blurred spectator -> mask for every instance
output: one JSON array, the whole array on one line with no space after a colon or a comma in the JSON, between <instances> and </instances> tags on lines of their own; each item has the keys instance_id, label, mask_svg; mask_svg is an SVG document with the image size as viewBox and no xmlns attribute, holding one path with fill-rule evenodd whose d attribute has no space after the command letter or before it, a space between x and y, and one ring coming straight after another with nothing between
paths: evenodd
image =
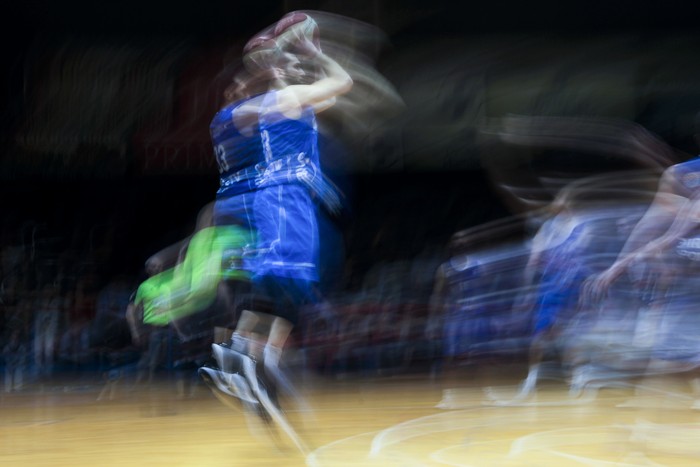
<instances>
[{"instance_id":1,"label":"blurred spectator","mask_svg":"<svg viewBox=\"0 0 700 467\"><path fill-rule=\"evenodd\" d=\"M52 374L55 359L55 355L60 319L64 311L64 300L56 286L52 285L47 285L39 292L34 303L34 369L36 374L40 377L48 376Z\"/></svg>"},{"instance_id":2,"label":"blurred spectator","mask_svg":"<svg viewBox=\"0 0 700 467\"><path fill-rule=\"evenodd\" d=\"M83 272L78 275L77 282L65 293L65 326L60 338L58 349L58 355L62 363L66 364L73 370L83 369L87 366L94 363L96 356L91 347L91 328L95 314L97 299L96 276L91 272Z\"/></svg>"},{"instance_id":3,"label":"blurred spectator","mask_svg":"<svg viewBox=\"0 0 700 467\"><path fill-rule=\"evenodd\" d=\"M91 322L94 318L96 312L97 292L97 278L95 274L89 271L79 273L73 296L72 306L68 313L68 321L72 324L83 324Z\"/></svg>"},{"instance_id":4,"label":"blurred spectator","mask_svg":"<svg viewBox=\"0 0 700 467\"><path fill-rule=\"evenodd\" d=\"M5 392L12 392L21 389L23 384L24 372L27 367L28 354L27 350L26 333L19 329L12 329L9 334L9 338L2 341L6 342L2 349L2 353L5 367L5 375L4 382Z\"/></svg>"},{"instance_id":5,"label":"blurred spectator","mask_svg":"<svg viewBox=\"0 0 700 467\"><path fill-rule=\"evenodd\" d=\"M145 380L150 383L153 379L157 370L163 367L167 358L169 345L173 333L170 328L151 325L143 322L144 313L148 312L143 308L155 306L152 300L143 300L143 296L151 292L145 289L153 285L149 282L142 282L131 296L126 307L126 319L131 335L132 342L141 349L141 356L137 366L138 373L136 379L137 384ZM157 254L151 257L146 263L145 270L148 276L152 277L162 272L165 264Z\"/></svg>"},{"instance_id":6,"label":"blurred spectator","mask_svg":"<svg viewBox=\"0 0 700 467\"><path fill-rule=\"evenodd\" d=\"M5 374L4 378L5 392L11 392L21 389L26 379L30 354L29 350L30 336L31 301L27 299L21 299L15 295L15 288L11 285L3 291L2 307L4 318L4 327L0 336L2 344L2 353Z\"/></svg>"},{"instance_id":7,"label":"blurred spectator","mask_svg":"<svg viewBox=\"0 0 700 467\"><path fill-rule=\"evenodd\" d=\"M96 299L95 317L91 324L90 343L91 348L98 347L102 348L115 349L123 347L130 343L129 328L124 314L129 302L132 286L125 275L117 275L98 292Z\"/></svg>"}]
</instances>

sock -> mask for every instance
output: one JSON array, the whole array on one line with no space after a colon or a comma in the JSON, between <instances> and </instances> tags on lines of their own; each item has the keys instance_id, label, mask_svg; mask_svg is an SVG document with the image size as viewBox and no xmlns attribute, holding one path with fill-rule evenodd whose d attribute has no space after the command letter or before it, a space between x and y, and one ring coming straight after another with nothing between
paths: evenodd
<instances>
[{"instance_id":1,"label":"sock","mask_svg":"<svg viewBox=\"0 0 700 467\"><path fill-rule=\"evenodd\" d=\"M266 345L263 352L263 359L265 363L266 368L269 367L278 367L280 359L281 359L282 349L278 347L270 345Z\"/></svg>"},{"instance_id":2,"label":"sock","mask_svg":"<svg viewBox=\"0 0 700 467\"><path fill-rule=\"evenodd\" d=\"M250 347L250 339L244 336L237 332L234 332L231 338L231 343L230 347L232 351L233 350L243 354L247 354Z\"/></svg>"},{"instance_id":3,"label":"sock","mask_svg":"<svg viewBox=\"0 0 700 467\"><path fill-rule=\"evenodd\" d=\"M535 364L530 367L529 373L526 378L521 387L521 392L529 392L533 390L536 384L538 377L540 365L539 364Z\"/></svg>"}]
</instances>

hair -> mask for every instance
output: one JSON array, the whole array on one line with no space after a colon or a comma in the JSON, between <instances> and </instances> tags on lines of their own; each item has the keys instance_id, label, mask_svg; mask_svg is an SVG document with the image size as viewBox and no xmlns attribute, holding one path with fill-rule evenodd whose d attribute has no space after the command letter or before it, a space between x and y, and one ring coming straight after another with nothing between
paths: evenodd
<instances>
[{"instance_id":1,"label":"hair","mask_svg":"<svg viewBox=\"0 0 700 467\"><path fill-rule=\"evenodd\" d=\"M223 91L224 98L228 103L250 95L262 92L269 86L269 79L261 75L256 76L242 65L239 65L234 68L234 72L228 75L228 82ZM241 88L245 88L245 92L241 93Z\"/></svg>"},{"instance_id":2,"label":"hair","mask_svg":"<svg viewBox=\"0 0 700 467\"><path fill-rule=\"evenodd\" d=\"M284 54L272 36L263 34L253 38L244 46L243 53L243 64L247 72L254 76L259 76L267 74L272 69L278 67L282 60Z\"/></svg>"}]
</instances>

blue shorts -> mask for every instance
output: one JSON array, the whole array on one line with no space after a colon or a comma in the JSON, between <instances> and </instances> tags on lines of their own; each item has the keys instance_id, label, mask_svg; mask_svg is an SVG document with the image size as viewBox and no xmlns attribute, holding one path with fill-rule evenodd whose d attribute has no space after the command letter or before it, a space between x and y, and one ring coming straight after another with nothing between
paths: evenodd
<instances>
[{"instance_id":1,"label":"blue shorts","mask_svg":"<svg viewBox=\"0 0 700 467\"><path fill-rule=\"evenodd\" d=\"M259 190L217 200L214 209L214 222L218 225L236 224L250 227L255 232L255 242L243 258L242 267L251 273L254 303L251 307L253 311L263 312L284 318L293 323L298 320L299 308L314 301L315 285L318 280L319 241L316 208L307 189L294 183L267 187Z\"/></svg>"},{"instance_id":2,"label":"blue shorts","mask_svg":"<svg viewBox=\"0 0 700 467\"><path fill-rule=\"evenodd\" d=\"M545 291L542 296L536 313L534 319L534 334L536 335L552 328L563 318L571 316L575 311L577 306L579 294L578 288L570 287L572 288L554 289Z\"/></svg>"},{"instance_id":3,"label":"blue shorts","mask_svg":"<svg viewBox=\"0 0 700 467\"><path fill-rule=\"evenodd\" d=\"M266 275L254 277L252 283L253 302L251 306L253 311L262 312L285 319L295 326L299 319L300 311L303 307L317 302L315 292L314 283L303 279Z\"/></svg>"},{"instance_id":4,"label":"blue shorts","mask_svg":"<svg viewBox=\"0 0 700 467\"><path fill-rule=\"evenodd\" d=\"M299 185L277 185L258 191L254 203L254 217L257 236L258 262L254 275L271 275L317 281L318 277L317 267L319 254L318 226L316 215L316 209L307 190Z\"/></svg>"},{"instance_id":5,"label":"blue shorts","mask_svg":"<svg viewBox=\"0 0 700 467\"><path fill-rule=\"evenodd\" d=\"M307 190L299 185L287 184L268 187L257 191L239 194L231 197L218 199L214 206L214 225L239 225L255 233L256 240L248 249L249 253L243 258L243 267L253 275L270 275L303 279L310 281L318 281L319 242L316 208Z\"/></svg>"}]
</instances>

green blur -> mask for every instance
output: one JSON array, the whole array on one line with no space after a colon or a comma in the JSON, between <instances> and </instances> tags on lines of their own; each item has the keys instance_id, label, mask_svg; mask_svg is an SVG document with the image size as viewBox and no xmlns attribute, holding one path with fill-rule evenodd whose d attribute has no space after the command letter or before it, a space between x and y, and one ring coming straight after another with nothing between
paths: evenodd
<instances>
[{"instance_id":1,"label":"green blur","mask_svg":"<svg viewBox=\"0 0 700 467\"><path fill-rule=\"evenodd\" d=\"M252 243L251 233L237 226L219 226L204 228L195 233L190 240L183 260L174 267L152 276L139 285L134 304L143 306L143 323L164 327L173 321L201 311L210 306L216 298L219 283L223 280L249 280L249 274L241 268L243 248Z\"/></svg>"}]
</instances>

